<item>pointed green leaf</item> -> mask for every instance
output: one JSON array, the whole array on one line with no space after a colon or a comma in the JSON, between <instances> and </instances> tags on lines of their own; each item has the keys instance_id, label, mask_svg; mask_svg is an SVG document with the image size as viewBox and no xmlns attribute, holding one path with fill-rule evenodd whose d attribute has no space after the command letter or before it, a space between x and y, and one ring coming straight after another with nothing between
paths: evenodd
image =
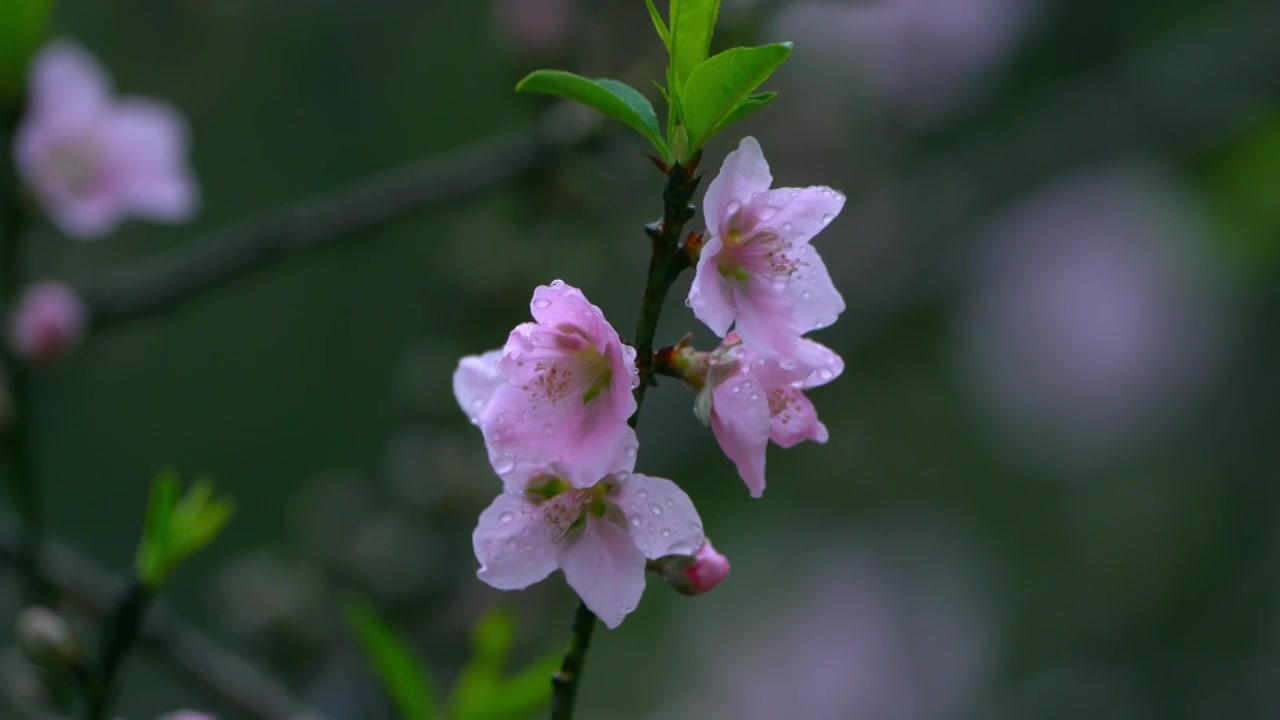
<instances>
[{"instance_id":1,"label":"pointed green leaf","mask_svg":"<svg viewBox=\"0 0 1280 720\"><path fill-rule=\"evenodd\" d=\"M135 561L135 572L142 582L152 588L158 587L177 565L212 542L233 515L236 506L230 498L215 496L212 480L200 479L184 495L180 495L180 484L175 473L168 471L159 475L153 485L142 537Z\"/></svg>"},{"instance_id":2,"label":"pointed green leaf","mask_svg":"<svg viewBox=\"0 0 1280 720\"><path fill-rule=\"evenodd\" d=\"M613 117L639 132L654 145L664 158L668 158L668 151L659 131L656 114L650 102L639 92L625 83L608 79L591 80L568 72L553 70L540 70L532 73L519 82L516 87L517 91L542 93L574 100Z\"/></svg>"},{"instance_id":3,"label":"pointed green leaf","mask_svg":"<svg viewBox=\"0 0 1280 720\"><path fill-rule=\"evenodd\" d=\"M355 635L365 655L373 666L384 689L396 706L401 720L428 720L435 716L435 697L427 670L416 655L378 615L366 601L351 599L344 606L347 623Z\"/></svg>"},{"instance_id":4,"label":"pointed green leaf","mask_svg":"<svg viewBox=\"0 0 1280 720\"><path fill-rule=\"evenodd\" d=\"M741 47L728 50L709 59L697 67L690 76L682 98L683 122L689 133L689 153L694 153L724 124L732 117L739 107L787 58L792 50L790 42L749 48ZM757 108L748 108L740 116Z\"/></svg>"},{"instance_id":5,"label":"pointed green leaf","mask_svg":"<svg viewBox=\"0 0 1280 720\"><path fill-rule=\"evenodd\" d=\"M777 96L777 92L766 92L752 95L738 104L729 115L715 128L716 133L733 123L770 104Z\"/></svg>"},{"instance_id":6,"label":"pointed green leaf","mask_svg":"<svg viewBox=\"0 0 1280 720\"><path fill-rule=\"evenodd\" d=\"M720 8L720 0L670 0L670 40L668 44L670 56L670 73L669 82L671 91L681 104L686 100L684 91L688 79L694 70L707 59L711 41Z\"/></svg>"},{"instance_id":7,"label":"pointed green leaf","mask_svg":"<svg viewBox=\"0 0 1280 720\"><path fill-rule=\"evenodd\" d=\"M172 523L171 519L179 498L179 483L176 473L169 471L164 471L156 478L152 486L144 521L143 534L135 560L135 574L147 584L157 583L164 572L163 568L172 546L171 527Z\"/></svg>"},{"instance_id":8,"label":"pointed green leaf","mask_svg":"<svg viewBox=\"0 0 1280 720\"><path fill-rule=\"evenodd\" d=\"M670 51L670 33L668 28L652 0L645 0L653 24L663 42L664 46Z\"/></svg>"}]
</instances>

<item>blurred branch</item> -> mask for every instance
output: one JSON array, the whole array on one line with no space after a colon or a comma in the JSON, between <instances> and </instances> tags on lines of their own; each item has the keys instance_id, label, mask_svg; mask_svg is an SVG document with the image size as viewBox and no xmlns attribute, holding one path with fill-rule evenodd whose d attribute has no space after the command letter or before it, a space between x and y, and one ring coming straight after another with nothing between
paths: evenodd
<instances>
[{"instance_id":1,"label":"blurred branch","mask_svg":"<svg viewBox=\"0 0 1280 720\"><path fill-rule=\"evenodd\" d=\"M143 646L162 659L165 667L176 672L183 680L232 712L233 716L263 720L297 720L314 716L279 683L198 631L184 624L160 603L150 611L141 636ZM18 540L9 532L0 535L0 561L13 566L36 582L50 587L56 596L66 601L96 621L104 620L117 604L118 597L128 584L64 545L50 541L45 543L39 560L34 561L21 552Z\"/></svg>"},{"instance_id":2,"label":"blurred branch","mask_svg":"<svg viewBox=\"0 0 1280 720\"><path fill-rule=\"evenodd\" d=\"M465 146L443 156L423 159L334 191L314 197L204 235L177 251L110 274L79 288L91 309L95 326L100 327L167 310L234 279L262 270L290 256L359 233L384 226L413 213L464 200L553 163L566 151L589 140L602 124L600 119L562 103L546 113L546 120L529 128Z\"/></svg>"}]
</instances>

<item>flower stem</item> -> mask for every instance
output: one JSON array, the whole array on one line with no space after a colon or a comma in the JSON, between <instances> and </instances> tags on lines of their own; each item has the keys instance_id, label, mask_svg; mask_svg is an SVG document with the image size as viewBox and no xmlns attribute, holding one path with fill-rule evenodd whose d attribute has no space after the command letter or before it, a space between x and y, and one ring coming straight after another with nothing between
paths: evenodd
<instances>
[{"instance_id":1,"label":"flower stem","mask_svg":"<svg viewBox=\"0 0 1280 720\"><path fill-rule=\"evenodd\" d=\"M0 454L13 505L23 523L18 553L31 562L37 557L43 530L43 508L30 457L27 433L30 410L30 380L26 364L11 351L6 344L0 345L9 394L8 418L0 418L7 427L0 427ZM19 180L11 162L5 162L0 170L0 283L0 305L6 315L13 312L22 283L21 262L21 241L26 219L22 202ZM0 108L0 147L10 147L21 109L17 107ZM27 588L26 599L28 603L47 602L49 593L46 587L34 582Z\"/></svg>"},{"instance_id":2,"label":"flower stem","mask_svg":"<svg viewBox=\"0 0 1280 720\"><path fill-rule=\"evenodd\" d=\"M628 422L632 427L636 426L648 386L655 385L654 339L664 302L674 282L684 270L690 267L689 255L680 247L684 226L696 214L692 199L700 178L696 174L697 156L688 166L676 165L669 169L663 193L663 217L659 222L646 226L645 230L652 243L652 253L636 331L634 337L640 381L633 393L638 407ZM560 669L552 679L553 690L551 712L551 720L571 720L578 690L597 616L584 603L580 603L575 613L570 647L563 660Z\"/></svg>"},{"instance_id":3,"label":"flower stem","mask_svg":"<svg viewBox=\"0 0 1280 720\"><path fill-rule=\"evenodd\" d=\"M596 616L581 601L574 616L570 648L564 658L560 669L552 678L553 692L551 714L552 720L570 720L573 714L577 690L585 664L586 658L595 624Z\"/></svg>"}]
</instances>

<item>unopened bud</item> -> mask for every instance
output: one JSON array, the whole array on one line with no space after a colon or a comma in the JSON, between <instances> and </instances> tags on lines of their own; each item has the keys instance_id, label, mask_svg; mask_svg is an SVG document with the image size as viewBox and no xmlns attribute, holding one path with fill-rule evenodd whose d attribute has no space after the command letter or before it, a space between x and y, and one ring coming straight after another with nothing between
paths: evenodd
<instances>
[{"instance_id":1,"label":"unopened bud","mask_svg":"<svg viewBox=\"0 0 1280 720\"><path fill-rule=\"evenodd\" d=\"M25 360L37 364L47 364L60 358L79 343L84 332L88 313L82 301L70 287L60 282L46 281L31 286L24 292L12 317L9 338L14 351Z\"/></svg>"},{"instance_id":2,"label":"unopened bud","mask_svg":"<svg viewBox=\"0 0 1280 720\"><path fill-rule=\"evenodd\" d=\"M51 609L39 606L24 609L18 617L16 631L19 644L27 658L35 665L48 669L57 669L66 667L76 662L79 656L79 647L74 635L65 620Z\"/></svg>"},{"instance_id":3,"label":"unopened bud","mask_svg":"<svg viewBox=\"0 0 1280 720\"><path fill-rule=\"evenodd\" d=\"M708 538L693 556L667 556L651 562L651 567L659 572L667 583L680 593L691 596L704 594L712 590L730 574L730 564L726 557L715 550Z\"/></svg>"}]
</instances>

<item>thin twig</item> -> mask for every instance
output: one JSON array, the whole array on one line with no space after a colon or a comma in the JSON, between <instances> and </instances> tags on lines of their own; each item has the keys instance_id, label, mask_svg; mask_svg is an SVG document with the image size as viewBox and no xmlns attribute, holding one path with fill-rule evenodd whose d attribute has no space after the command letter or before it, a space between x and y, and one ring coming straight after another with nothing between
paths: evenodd
<instances>
[{"instance_id":1,"label":"thin twig","mask_svg":"<svg viewBox=\"0 0 1280 720\"><path fill-rule=\"evenodd\" d=\"M164 660L163 665L212 701L226 707L232 716L260 720L296 720L315 716L282 685L258 670L248 662L181 621L161 603L152 608L142 630L141 639L143 646ZM18 542L11 533L0 534L0 561L12 565L30 577L52 588L58 596L97 622L105 619L113 610L127 583L62 544L46 541L41 558L34 562L20 552Z\"/></svg>"},{"instance_id":2,"label":"thin twig","mask_svg":"<svg viewBox=\"0 0 1280 720\"><path fill-rule=\"evenodd\" d=\"M666 298L672 285L681 273L693 265L681 244L684 226L695 215L692 199L699 182L696 172L697 158L688 167L677 164L669 169L663 193L663 217L659 222L646 226L645 231L652 243L652 251L640 313L634 338L640 381L633 393L638 406L628 422L634 428L637 424L648 386L655 384L653 356L655 333ZM553 691L551 713L552 720L571 720L596 618L585 603L580 603L575 613L570 646L557 673L552 679Z\"/></svg>"},{"instance_id":3,"label":"thin twig","mask_svg":"<svg viewBox=\"0 0 1280 720\"><path fill-rule=\"evenodd\" d=\"M266 268L300 252L390 224L413 213L466 199L523 175L547 167L565 151L590 139L601 125L599 119L563 104L547 114L546 122L457 149L442 157L426 158L345 187L199 237L183 248L83 284L78 288L91 309L95 328L117 324L137 317L169 310L228 282Z\"/></svg>"}]
</instances>

